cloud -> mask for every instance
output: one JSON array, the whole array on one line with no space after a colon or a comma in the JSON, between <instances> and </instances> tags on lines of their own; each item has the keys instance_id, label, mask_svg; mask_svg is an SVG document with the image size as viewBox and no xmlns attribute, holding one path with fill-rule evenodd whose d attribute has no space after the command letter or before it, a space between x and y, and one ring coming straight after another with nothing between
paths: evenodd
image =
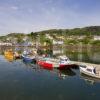
<instances>
[{"instance_id":1,"label":"cloud","mask_svg":"<svg viewBox=\"0 0 100 100\"><path fill-rule=\"evenodd\" d=\"M9 13L7 12L10 11L14 11L12 10L16 11L19 10L19 7L15 6L0 6L0 11L3 12Z\"/></svg>"},{"instance_id":2,"label":"cloud","mask_svg":"<svg viewBox=\"0 0 100 100\"><path fill-rule=\"evenodd\" d=\"M20 9L16 6L11 6L10 8L13 10L17 10Z\"/></svg>"},{"instance_id":3,"label":"cloud","mask_svg":"<svg viewBox=\"0 0 100 100\"><path fill-rule=\"evenodd\" d=\"M29 13L33 13L33 11L30 7L28 10Z\"/></svg>"},{"instance_id":4,"label":"cloud","mask_svg":"<svg viewBox=\"0 0 100 100\"><path fill-rule=\"evenodd\" d=\"M84 3L87 3L81 0L77 0L80 1L78 2L77 2L73 0L43 0L45 1L39 0L15 0L15 2L9 2L11 3L6 2L7 4L4 3L4 6L0 6L0 33L17 32L25 32L27 33L33 31L37 31L54 28L68 28L83 27L89 25L100 25L100 13L98 9L100 7L98 6L93 5L94 7L93 6L92 8L92 4L85 7L86 4Z\"/></svg>"}]
</instances>

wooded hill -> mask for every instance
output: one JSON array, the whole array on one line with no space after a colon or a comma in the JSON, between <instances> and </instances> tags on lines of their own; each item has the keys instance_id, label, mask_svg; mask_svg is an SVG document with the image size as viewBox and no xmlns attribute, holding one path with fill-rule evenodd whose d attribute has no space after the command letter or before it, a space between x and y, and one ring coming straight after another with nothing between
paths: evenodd
<instances>
[{"instance_id":1,"label":"wooded hill","mask_svg":"<svg viewBox=\"0 0 100 100\"><path fill-rule=\"evenodd\" d=\"M36 36L37 38L37 35L42 35L43 38L43 34L45 38L45 34L49 34L51 36L56 39L58 35L59 36L62 36L60 35L65 36L83 36L81 35L88 36L99 35L100 37L100 26L91 26L89 27L80 28L68 29L54 29L46 30L38 32L32 32L27 34L21 33L11 33L5 36L0 36L0 40L3 41L1 40L6 40L6 38L10 37L14 38L12 37L17 38L18 38L20 42L20 39L24 38L26 36L31 37L29 38L35 39Z\"/></svg>"},{"instance_id":2,"label":"wooded hill","mask_svg":"<svg viewBox=\"0 0 100 100\"><path fill-rule=\"evenodd\" d=\"M40 33L47 34L57 34L62 35L60 34L64 35L62 34L71 35L100 35L100 26L92 26L88 27L81 28L67 29L53 29L36 32L35 32L28 33L29 37L31 33L34 34L32 33L37 34L42 34ZM11 36L12 37L18 37L18 35L22 36L22 37L26 35L27 34L21 33L11 33L5 36L8 36L7 37ZM4 37L4 36L0 36L3 37Z\"/></svg>"},{"instance_id":3,"label":"wooded hill","mask_svg":"<svg viewBox=\"0 0 100 100\"><path fill-rule=\"evenodd\" d=\"M35 33L45 33L43 34L47 33L50 34L54 33L61 34L62 33L63 35L63 33L67 35L100 35L100 26L91 26L89 27L80 28L68 29L54 29L48 30L37 32Z\"/></svg>"}]
</instances>

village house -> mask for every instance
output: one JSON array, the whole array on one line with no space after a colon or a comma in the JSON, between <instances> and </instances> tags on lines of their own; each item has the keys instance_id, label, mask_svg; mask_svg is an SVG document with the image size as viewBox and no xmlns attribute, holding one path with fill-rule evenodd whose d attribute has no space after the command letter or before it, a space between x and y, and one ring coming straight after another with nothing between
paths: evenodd
<instances>
[{"instance_id":1,"label":"village house","mask_svg":"<svg viewBox=\"0 0 100 100\"><path fill-rule=\"evenodd\" d=\"M6 42L0 42L0 46L12 46L12 43Z\"/></svg>"},{"instance_id":2,"label":"village house","mask_svg":"<svg viewBox=\"0 0 100 100\"><path fill-rule=\"evenodd\" d=\"M63 43L63 41L61 40L53 40L53 45L57 45L55 44L62 45Z\"/></svg>"},{"instance_id":3,"label":"village house","mask_svg":"<svg viewBox=\"0 0 100 100\"><path fill-rule=\"evenodd\" d=\"M100 40L100 36L94 36L94 40Z\"/></svg>"}]
</instances>

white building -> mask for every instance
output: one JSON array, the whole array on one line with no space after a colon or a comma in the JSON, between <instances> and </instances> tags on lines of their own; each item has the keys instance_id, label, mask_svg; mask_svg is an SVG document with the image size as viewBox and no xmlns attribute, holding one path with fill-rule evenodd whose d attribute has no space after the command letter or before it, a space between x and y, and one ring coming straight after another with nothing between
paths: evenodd
<instances>
[{"instance_id":1,"label":"white building","mask_svg":"<svg viewBox=\"0 0 100 100\"><path fill-rule=\"evenodd\" d=\"M94 40L100 40L100 36L94 36Z\"/></svg>"},{"instance_id":2,"label":"white building","mask_svg":"<svg viewBox=\"0 0 100 100\"><path fill-rule=\"evenodd\" d=\"M0 46L12 46L12 43L4 42L5 43L0 42Z\"/></svg>"},{"instance_id":3,"label":"white building","mask_svg":"<svg viewBox=\"0 0 100 100\"><path fill-rule=\"evenodd\" d=\"M59 44L60 45L64 44L63 43L63 41L57 41L53 40L53 45Z\"/></svg>"},{"instance_id":4,"label":"white building","mask_svg":"<svg viewBox=\"0 0 100 100\"><path fill-rule=\"evenodd\" d=\"M50 39L53 39L53 37L52 37L48 34L46 34L46 37Z\"/></svg>"}]
</instances>

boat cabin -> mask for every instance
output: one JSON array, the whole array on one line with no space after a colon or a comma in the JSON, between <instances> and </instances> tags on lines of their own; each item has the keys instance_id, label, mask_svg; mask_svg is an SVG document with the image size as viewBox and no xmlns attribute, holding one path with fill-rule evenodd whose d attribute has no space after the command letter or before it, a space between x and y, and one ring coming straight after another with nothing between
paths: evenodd
<instances>
[{"instance_id":1,"label":"boat cabin","mask_svg":"<svg viewBox=\"0 0 100 100\"><path fill-rule=\"evenodd\" d=\"M68 63L70 62L70 61L68 57L64 56L61 56L59 57L60 63L65 63L63 64Z\"/></svg>"},{"instance_id":2,"label":"boat cabin","mask_svg":"<svg viewBox=\"0 0 100 100\"><path fill-rule=\"evenodd\" d=\"M80 67L84 68L88 73L96 74L96 70L95 67L91 66L81 65Z\"/></svg>"}]
</instances>

